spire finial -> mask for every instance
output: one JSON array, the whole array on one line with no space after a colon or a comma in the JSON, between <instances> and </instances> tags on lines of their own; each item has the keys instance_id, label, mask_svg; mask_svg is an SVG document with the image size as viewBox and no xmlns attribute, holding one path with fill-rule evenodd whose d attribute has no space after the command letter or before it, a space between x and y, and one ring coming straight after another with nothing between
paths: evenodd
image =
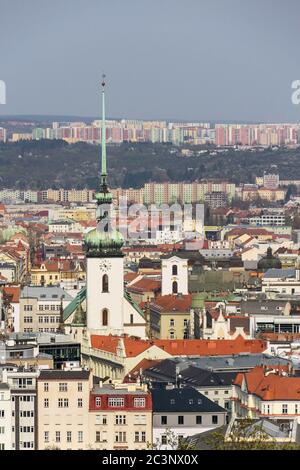
<instances>
[{"instance_id":1,"label":"spire finial","mask_svg":"<svg viewBox=\"0 0 300 470\"><path fill-rule=\"evenodd\" d=\"M101 85L102 87L102 147L102 155L101 176L101 184L104 185L106 184L107 171L106 152L106 133L105 102L105 92L106 80L106 76L103 72Z\"/></svg>"}]
</instances>

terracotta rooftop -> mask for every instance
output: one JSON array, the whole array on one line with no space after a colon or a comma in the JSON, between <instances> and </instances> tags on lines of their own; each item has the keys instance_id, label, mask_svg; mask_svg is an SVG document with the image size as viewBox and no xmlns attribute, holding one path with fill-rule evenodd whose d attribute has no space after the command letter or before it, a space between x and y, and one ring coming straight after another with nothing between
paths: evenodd
<instances>
[{"instance_id":1,"label":"terracotta rooftop","mask_svg":"<svg viewBox=\"0 0 300 470\"><path fill-rule=\"evenodd\" d=\"M125 274L124 277L125 282L131 282L136 278L140 275L139 274L134 272L129 272Z\"/></svg>"},{"instance_id":2,"label":"terracotta rooftop","mask_svg":"<svg viewBox=\"0 0 300 470\"><path fill-rule=\"evenodd\" d=\"M186 312L190 310L192 303L192 294L186 295L170 295L160 296L156 297L154 302L151 304L154 306L158 306L161 312L171 312L175 311L182 312Z\"/></svg>"},{"instance_id":3,"label":"terracotta rooftop","mask_svg":"<svg viewBox=\"0 0 300 470\"><path fill-rule=\"evenodd\" d=\"M12 286L8 287L5 287L4 289L4 293L9 297L10 301L14 303L18 303L19 301L21 290L22 289L18 286Z\"/></svg>"},{"instance_id":4,"label":"terracotta rooftop","mask_svg":"<svg viewBox=\"0 0 300 470\"><path fill-rule=\"evenodd\" d=\"M243 378L245 379L247 387L249 393L257 396L266 401L274 401L291 400L300 401L300 377L295 377L283 376L280 372L284 369L277 367L278 372L274 373L274 371L267 371L262 367L256 367L251 372L244 374L238 374L235 383L236 385L241 386Z\"/></svg>"},{"instance_id":5,"label":"terracotta rooftop","mask_svg":"<svg viewBox=\"0 0 300 470\"><path fill-rule=\"evenodd\" d=\"M132 284L128 287L129 292L130 291L137 291L144 292L155 291L159 290L161 286L161 282L158 280L152 279L145 277L143 277L143 278Z\"/></svg>"},{"instance_id":6,"label":"terracotta rooftop","mask_svg":"<svg viewBox=\"0 0 300 470\"><path fill-rule=\"evenodd\" d=\"M172 356L218 356L238 354L243 352L252 353L260 353L265 351L267 347L266 342L261 340L245 340L240 336L234 340L155 340L151 341L147 340L136 339L125 336L123 340L127 357L135 357L153 346L160 348ZM93 348L98 349L116 354L120 338L116 336L107 336L91 335L91 343Z\"/></svg>"}]
</instances>

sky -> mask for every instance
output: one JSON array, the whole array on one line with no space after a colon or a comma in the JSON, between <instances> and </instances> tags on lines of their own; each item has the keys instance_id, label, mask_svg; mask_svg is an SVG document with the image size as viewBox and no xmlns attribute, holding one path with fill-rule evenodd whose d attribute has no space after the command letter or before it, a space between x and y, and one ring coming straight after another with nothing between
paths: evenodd
<instances>
[{"instance_id":1,"label":"sky","mask_svg":"<svg viewBox=\"0 0 300 470\"><path fill-rule=\"evenodd\" d=\"M0 104L0 115L27 114L93 116L100 115L100 86L102 71L107 74L107 113L109 117L139 119L170 119L199 121L300 122L300 105L292 104L292 82L300 79L300 0L25 0L0 0L0 79L6 83L6 105Z\"/></svg>"}]
</instances>

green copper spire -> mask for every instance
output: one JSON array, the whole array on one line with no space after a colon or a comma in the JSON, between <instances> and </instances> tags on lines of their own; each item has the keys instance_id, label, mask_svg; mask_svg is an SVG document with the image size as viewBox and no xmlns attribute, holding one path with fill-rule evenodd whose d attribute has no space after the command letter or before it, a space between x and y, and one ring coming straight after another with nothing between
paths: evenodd
<instances>
[{"instance_id":1,"label":"green copper spire","mask_svg":"<svg viewBox=\"0 0 300 470\"><path fill-rule=\"evenodd\" d=\"M113 256L122 257L123 255L121 249L124 243L124 240L121 233L112 225L112 195L108 188L107 179L106 141L105 101L105 88L106 84L105 79L105 75L103 75L102 86L102 148L101 171L100 191L95 195L97 203L96 215L97 227L86 234L85 239L86 257L102 257Z\"/></svg>"},{"instance_id":2,"label":"green copper spire","mask_svg":"<svg viewBox=\"0 0 300 470\"><path fill-rule=\"evenodd\" d=\"M106 83L105 80L106 76L104 75L103 74L102 89L102 157L101 178L101 184L106 184L107 172L106 150L106 128L105 107L105 87Z\"/></svg>"}]
</instances>

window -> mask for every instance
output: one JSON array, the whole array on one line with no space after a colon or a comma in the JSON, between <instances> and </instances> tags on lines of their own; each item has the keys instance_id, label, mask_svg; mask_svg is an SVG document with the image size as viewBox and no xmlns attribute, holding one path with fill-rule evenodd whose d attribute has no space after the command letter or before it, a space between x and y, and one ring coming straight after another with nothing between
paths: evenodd
<instances>
[{"instance_id":1,"label":"window","mask_svg":"<svg viewBox=\"0 0 300 470\"><path fill-rule=\"evenodd\" d=\"M107 423L107 416L105 415L96 415L96 417L95 424L98 425L106 425Z\"/></svg>"},{"instance_id":2,"label":"window","mask_svg":"<svg viewBox=\"0 0 300 470\"><path fill-rule=\"evenodd\" d=\"M173 265L172 268L172 274L173 276L177 276L178 274L178 269L177 265Z\"/></svg>"},{"instance_id":3,"label":"window","mask_svg":"<svg viewBox=\"0 0 300 470\"><path fill-rule=\"evenodd\" d=\"M166 435L162 435L161 438L161 444L163 445L167 445L167 436Z\"/></svg>"},{"instance_id":4,"label":"window","mask_svg":"<svg viewBox=\"0 0 300 470\"><path fill-rule=\"evenodd\" d=\"M33 306L31 305L24 305L24 311L30 312L28 311L33 311Z\"/></svg>"},{"instance_id":5,"label":"window","mask_svg":"<svg viewBox=\"0 0 300 470\"><path fill-rule=\"evenodd\" d=\"M83 442L83 431L78 431L78 442L81 443Z\"/></svg>"},{"instance_id":6,"label":"window","mask_svg":"<svg viewBox=\"0 0 300 470\"><path fill-rule=\"evenodd\" d=\"M172 290L173 294L177 294L178 292L178 284L175 280L172 284Z\"/></svg>"},{"instance_id":7,"label":"window","mask_svg":"<svg viewBox=\"0 0 300 470\"><path fill-rule=\"evenodd\" d=\"M173 327L175 326L175 322L174 319L170 319L170 327L174 328Z\"/></svg>"},{"instance_id":8,"label":"window","mask_svg":"<svg viewBox=\"0 0 300 470\"><path fill-rule=\"evenodd\" d=\"M282 414L288 414L288 405L287 404L283 404L282 407Z\"/></svg>"},{"instance_id":9,"label":"window","mask_svg":"<svg viewBox=\"0 0 300 470\"><path fill-rule=\"evenodd\" d=\"M109 291L109 282L108 275L106 274L104 274L102 278L102 292L104 293L108 293Z\"/></svg>"},{"instance_id":10,"label":"window","mask_svg":"<svg viewBox=\"0 0 300 470\"><path fill-rule=\"evenodd\" d=\"M146 415L135 415L134 420L134 424L146 425Z\"/></svg>"},{"instance_id":11,"label":"window","mask_svg":"<svg viewBox=\"0 0 300 470\"><path fill-rule=\"evenodd\" d=\"M298 412L298 404L295 404L295 413L297 416Z\"/></svg>"},{"instance_id":12,"label":"window","mask_svg":"<svg viewBox=\"0 0 300 470\"><path fill-rule=\"evenodd\" d=\"M4 434L5 432L5 427L4 426L0 426L0 434Z\"/></svg>"},{"instance_id":13,"label":"window","mask_svg":"<svg viewBox=\"0 0 300 470\"><path fill-rule=\"evenodd\" d=\"M78 404L78 408L82 408L83 406L83 402L82 398L78 398L77 402Z\"/></svg>"},{"instance_id":14,"label":"window","mask_svg":"<svg viewBox=\"0 0 300 470\"><path fill-rule=\"evenodd\" d=\"M183 339L189 339L189 333L186 329L184 332Z\"/></svg>"},{"instance_id":15,"label":"window","mask_svg":"<svg viewBox=\"0 0 300 470\"><path fill-rule=\"evenodd\" d=\"M180 425L184 425L184 416L178 416L178 424Z\"/></svg>"},{"instance_id":16,"label":"window","mask_svg":"<svg viewBox=\"0 0 300 470\"><path fill-rule=\"evenodd\" d=\"M175 332L174 331L170 331L169 338L169 339L173 339L171 340L175 339Z\"/></svg>"},{"instance_id":17,"label":"window","mask_svg":"<svg viewBox=\"0 0 300 470\"><path fill-rule=\"evenodd\" d=\"M108 326L108 310L106 309L105 308L102 312L102 325L104 326Z\"/></svg>"},{"instance_id":18,"label":"window","mask_svg":"<svg viewBox=\"0 0 300 470\"><path fill-rule=\"evenodd\" d=\"M45 381L44 386L44 392L48 392L49 390L49 383L46 383Z\"/></svg>"},{"instance_id":19,"label":"window","mask_svg":"<svg viewBox=\"0 0 300 470\"><path fill-rule=\"evenodd\" d=\"M161 416L161 425L167 425L167 416Z\"/></svg>"},{"instance_id":20,"label":"window","mask_svg":"<svg viewBox=\"0 0 300 470\"><path fill-rule=\"evenodd\" d=\"M144 409L146 402L145 398L138 397L140 398L134 398L134 407L143 407Z\"/></svg>"},{"instance_id":21,"label":"window","mask_svg":"<svg viewBox=\"0 0 300 470\"><path fill-rule=\"evenodd\" d=\"M67 431L67 442L70 443L72 442L72 432L71 431Z\"/></svg>"},{"instance_id":22,"label":"window","mask_svg":"<svg viewBox=\"0 0 300 470\"><path fill-rule=\"evenodd\" d=\"M133 324L134 322L134 315L132 314L130 314L130 324Z\"/></svg>"},{"instance_id":23,"label":"window","mask_svg":"<svg viewBox=\"0 0 300 470\"><path fill-rule=\"evenodd\" d=\"M68 408L69 406L69 402L68 398L63 398L65 399L59 398L58 401L58 407L61 408Z\"/></svg>"},{"instance_id":24,"label":"window","mask_svg":"<svg viewBox=\"0 0 300 470\"><path fill-rule=\"evenodd\" d=\"M114 397L108 399L108 406L115 407L124 407L124 398Z\"/></svg>"},{"instance_id":25,"label":"window","mask_svg":"<svg viewBox=\"0 0 300 470\"><path fill-rule=\"evenodd\" d=\"M202 423L202 416L198 415L197 417L196 415L196 423L197 425L201 425Z\"/></svg>"},{"instance_id":26,"label":"window","mask_svg":"<svg viewBox=\"0 0 300 470\"><path fill-rule=\"evenodd\" d=\"M136 431L135 434L135 442L137 443L142 442L140 443L145 443L146 441L146 432L143 431L141 432Z\"/></svg>"},{"instance_id":27,"label":"window","mask_svg":"<svg viewBox=\"0 0 300 470\"><path fill-rule=\"evenodd\" d=\"M115 442L118 443L125 443L126 441L126 432L120 431L121 432L116 432L115 435Z\"/></svg>"},{"instance_id":28,"label":"window","mask_svg":"<svg viewBox=\"0 0 300 470\"><path fill-rule=\"evenodd\" d=\"M28 316L25 316L24 319L24 323L32 323L33 322L33 318Z\"/></svg>"},{"instance_id":29,"label":"window","mask_svg":"<svg viewBox=\"0 0 300 470\"><path fill-rule=\"evenodd\" d=\"M95 401L95 405L96 407L100 407L101 405L101 398L100 397L96 397Z\"/></svg>"},{"instance_id":30,"label":"window","mask_svg":"<svg viewBox=\"0 0 300 470\"><path fill-rule=\"evenodd\" d=\"M50 399L46 398L44 400L44 408L49 408L49 400Z\"/></svg>"},{"instance_id":31,"label":"window","mask_svg":"<svg viewBox=\"0 0 300 470\"><path fill-rule=\"evenodd\" d=\"M55 436L55 440L58 444L60 441L60 431L56 431Z\"/></svg>"},{"instance_id":32,"label":"window","mask_svg":"<svg viewBox=\"0 0 300 470\"><path fill-rule=\"evenodd\" d=\"M212 424L218 424L218 416L217 415L213 415L212 418Z\"/></svg>"},{"instance_id":33,"label":"window","mask_svg":"<svg viewBox=\"0 0 300 470\"><path fill-rule=\"evenodd\" d=\"M44 441L45 443L49 443L49 431L45 431L44 434Z\"/></svg>"},{"instance_id":34,"label":"window","mask_svg":"<svg viewBox=\"0 0 300 470\"><path fill-rule=\"evenodd\" d=\"M101 442L100 431L96 431L95 443L96 442Z\"/></svg>"},{"instance_id":35,"label":"window","mask_svg":"<svg viewBox=\"0 0 300 470\"><path fill-rule=\"evenodd\" d=\"M68 387L67 383L59 383L59 392L66 392L68 391Z\"/></svg>"},{"instance_id":36,"label":"window","mask_svg":"<svg viewBox=\"0 0 300 470\"><path fill-rule=\"evenodd\" d=\"M116 415L115 420L115 424L118 425L126 425L126 415Z\"/></svg>"},{"instance_id":37,"label":"window","mask_svg":"<svg viewBox=\"0 0 300 470\"><path fill-rule=\"evenodd\" d=\"M5 416L5 411L4 410L0 410L0 418L4 418Z\"/></svg>"},{"instance_id":38,"label":"window","mask_svg":"<svg viewBox=\"0 0 300 470\"><path fill-rule=\"evenodd\" d=\"M184 327L187 328L188 326L188 319L184 319Z\"/></svg>"}]
</instances>

